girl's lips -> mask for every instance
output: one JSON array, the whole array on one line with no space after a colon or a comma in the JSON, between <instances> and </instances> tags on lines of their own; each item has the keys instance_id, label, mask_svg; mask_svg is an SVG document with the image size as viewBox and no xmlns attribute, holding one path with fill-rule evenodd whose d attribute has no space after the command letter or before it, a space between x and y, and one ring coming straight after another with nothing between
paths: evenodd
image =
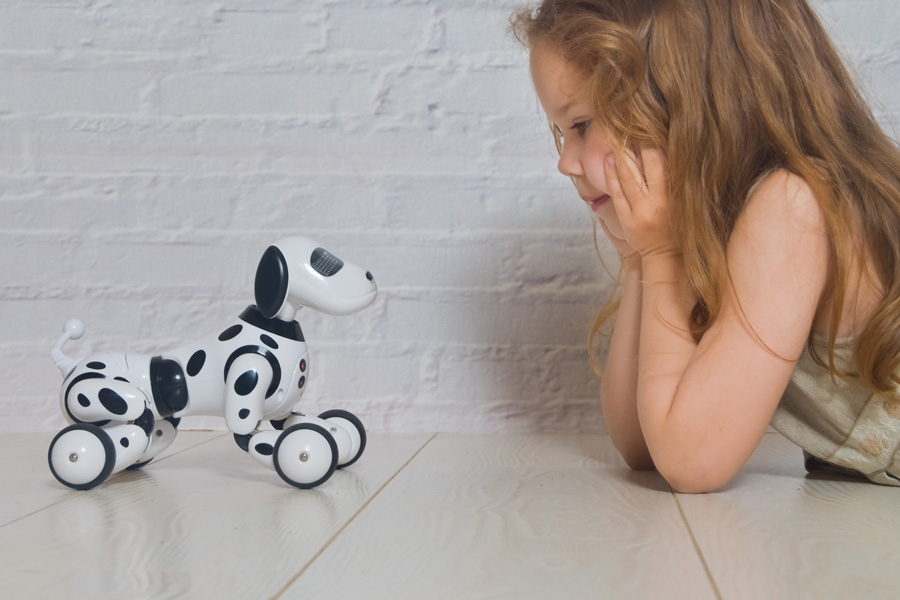
<instances>
[{"instance_id":1,"label":"girl's lips","mask_svg":"<svg viewBox=\"0 0 900 600\"><path fill-rule=\"evenodd\" d=\"M591 208L591 210L595 212L606 203L612 199L609 195L604 194L604 195L591 199L585 199Z\"/></svg>"}]
</instances>

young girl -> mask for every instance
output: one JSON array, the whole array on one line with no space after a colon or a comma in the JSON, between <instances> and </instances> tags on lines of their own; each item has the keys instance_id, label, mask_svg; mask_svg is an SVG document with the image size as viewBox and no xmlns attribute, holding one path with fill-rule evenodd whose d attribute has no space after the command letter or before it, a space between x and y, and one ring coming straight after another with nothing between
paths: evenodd
<instances>
[{"instance_id":1,"label":"young girl","mask_svg":"<svg viewBox=\"0 0 900 600\"><path fill-rule=\"evenodd\" d=\"M622 259L621 298L599 316L591 337L618 308L601 389L604 418L614 443L632 469L657 469L678 492L705 492L724 486L750 457L770 423L805 450L809 462L854 470L881 484L900 485L900 193L900 153L877 125L806 0L545 0L537 10L515 15L512 28L530 49L533 85L557 139L560 173L570 178Z\"/></svg>"}]
</instances>

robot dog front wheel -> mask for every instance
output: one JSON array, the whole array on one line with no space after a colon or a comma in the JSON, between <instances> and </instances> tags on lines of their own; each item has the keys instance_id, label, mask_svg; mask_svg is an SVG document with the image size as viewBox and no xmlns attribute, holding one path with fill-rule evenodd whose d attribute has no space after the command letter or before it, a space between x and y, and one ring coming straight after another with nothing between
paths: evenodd
<instances>
[{"instance_id":1,"label":"robot dog front wheel","mask_svg":"<svg viewBox=\"0 0 900 600\"><path fill-rule=\"evenodd\" d=\"M312 423L299 423L288 428L281 433L275 443L273 452L274 468L283 480L296 487L306 489L318 486L331 477L337 467L338 449L333 436L322 427Z\"/></svg>"},{"instance_id":2,"label":"robot dog front wheel","mask_svg":"<svg viewBox=\"0 0 900 600\"><path fill-rule=\"evenodd\" d=\"M48 458L51 471L58 481L71 488L81 490L91 489L106 480L115 466L116 453L114 443L103 429L92 424L80 423L65 428L57 434L51 443L48 454Z\"/></svg>"}]
</instances>

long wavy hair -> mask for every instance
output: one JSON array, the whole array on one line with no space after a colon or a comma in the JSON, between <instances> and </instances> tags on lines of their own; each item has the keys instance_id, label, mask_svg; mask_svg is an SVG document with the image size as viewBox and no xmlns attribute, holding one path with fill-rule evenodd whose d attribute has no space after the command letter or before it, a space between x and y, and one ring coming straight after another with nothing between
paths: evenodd
<instances>
[{"instance_id":1,"label":"long wavy hair","mask_svg":"<svg viewBox=\"0 0 900 600\"><path fill-rule=\"evenodd\" d=\"M693 316L700 335L717 319L729 281L725 247L754 186L780 168L805 179L821 208L830 238L829 273L815 322L831 322L826 356L818 356L811 333L808 346L815 360L837 377L858 376L863 384L878 393L896 393L900 360L900 152L880 128L807 0L546 0L537 8L512 15L512 31L528 47L545 44L582 72L591 91L593 118L620 144L647 141L662 148L666 156L672 220L690 282L700 300ZM872 258L884 295L856 338L854 373L836 367L833 353L851 266L861 256ZM605 321L617 311L615 298L599 313L590 334L591 359L596 369L595 340Z\"/></svg>"}]
</instances>

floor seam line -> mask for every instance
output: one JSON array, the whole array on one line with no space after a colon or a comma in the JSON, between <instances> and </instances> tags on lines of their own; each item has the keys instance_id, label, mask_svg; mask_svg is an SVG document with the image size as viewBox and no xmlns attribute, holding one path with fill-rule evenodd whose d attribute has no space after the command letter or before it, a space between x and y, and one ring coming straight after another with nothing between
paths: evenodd
<instances>
[{"instance_id":1,"label":"floor seam line","mask_svg":"<svg viewBox=\"0 0 900 600\"><path fill-rule=\"evenodd\" d=\"M272 596L270 600L278 600L312 565L332 544L344 531L380 494L431 442L439 433L434 433L386 482L379 487L376 491L340 528L307 562L296 574L292 577Z\"/></svg>"},{"instance_id":2,"label":"floor seam line","mask_svg":"<svg viewBox=\"0 0 900 600\"><path fill-rule=\"evenodd\" d=\"M0 525L0 529L37 514L43 511L56 506L68 500L78 493L79 494L91 491L89 490L70 490L73 492L59 499L52 503ZM178 455L182 453L210 442L222 436L216 436L174 453L158 459L157 463ZM113 474L99 485L96 488L100 488L111 482L116 480L126 473L127 469L122 470Z\"/></svg>"},{"instance_id":3,"label":"floor seam line","mask_svg":"<svg viewBox=\"0 0 900 600\"><path fill-rule=\"evenodd\" d=\"M672 494L680 515L699 559L717 600L722 600L722 596L709 567L684 511L677 494L673 490Z\"/></svg>"}]
</instances>

